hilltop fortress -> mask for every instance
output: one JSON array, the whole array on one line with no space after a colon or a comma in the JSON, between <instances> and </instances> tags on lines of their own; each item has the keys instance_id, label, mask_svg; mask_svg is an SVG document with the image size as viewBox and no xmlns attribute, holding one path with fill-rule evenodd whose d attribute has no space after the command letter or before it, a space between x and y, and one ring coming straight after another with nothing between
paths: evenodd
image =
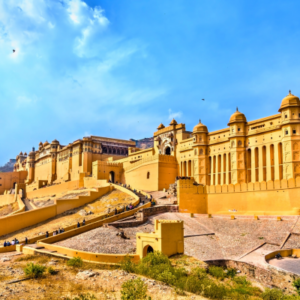
<instances>
[{"instance_id":1,"label":"hilltop fortress","mask_svg":"<svg viewBox=\"0 0 300 300\"><path fill-rule=\"evenodd\" d=\"M63 147L58 141L40 143L38 149L26 154L21 152L17 157L13 172L0 174L0 195L14 187L15 183L24 183L27 192L39 189L46 186L75 181L82 181L86 178L91 181L104 180L126 184L140 190L151 191L166 189L179 177L186 177L177 181L177 188L179 209L183 212L206 213L277 214L300 214L299 204L300 188L300 103L299 98L290 93L281 102L278 114L248 122L246 116L237 109L230 118L226 128L211 132L200 122L194 127L192 132L187 131L184 124L179 124L173 119L167 127L160 123L154 135L154 147L146 149L137 148L134 141L106 138L94 136L83 138Z\"/></svg>"}]
</instances>

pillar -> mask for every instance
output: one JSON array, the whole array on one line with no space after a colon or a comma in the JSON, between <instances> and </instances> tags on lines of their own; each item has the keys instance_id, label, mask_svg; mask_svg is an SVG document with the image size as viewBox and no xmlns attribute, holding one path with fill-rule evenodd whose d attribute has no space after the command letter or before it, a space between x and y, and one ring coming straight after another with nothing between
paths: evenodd
<instances>
[{"instance_id":1,"label":"pillar","mask_svg":"<svg viewBox=\"0 0 300 300\"><path fill-rule=\"evenodd\" d=\"M274 143L274 169L275 177L274 175L275 180L279 180L280 179L279 176L279 159L278 144L280 143Z\"/></svg>"},{"instance_id":2,"label":"pillar","mask_svg":"<svg viewBox=\"0 0 300 300\"><path fill-rule=\"evenodd\" d=\"M262 182L263 180L263 155L262 146L260 146L258 147L259 157L259 182Z\"/></svg>"},{"instance_id":3,"label":"pillar","mask_svg":"<svg viewBox=\"0 0 300 300\"><path fill-rule=\"evenodd\" d=\"M266 174L267 172L266 177L266 181L270 181L271 179L271 154L270 149L271 145L266 145Z\"/></svg>"}]
</instances>

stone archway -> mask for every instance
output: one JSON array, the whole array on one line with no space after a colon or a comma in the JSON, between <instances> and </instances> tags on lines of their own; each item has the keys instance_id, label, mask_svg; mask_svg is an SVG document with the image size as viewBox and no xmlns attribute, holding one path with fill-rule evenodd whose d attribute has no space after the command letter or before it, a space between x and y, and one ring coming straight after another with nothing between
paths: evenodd
<instances>
[{"instance_id":1,"label":"stone archway","mask_svg":"<svg viewBox=\"0 0 300 300\"><path fill-rule=\"evenodd\" d=\"M154 251L153 247L149 245L146 245L143 250L143 257L146 257L149 253L153 253Z\"/></svg>"},{"instance_id":2,"label":"stone archway","mask_svg":"<svg viewBox=\"0 0 300 300\"><path fill-rule=\"evenodd\" d=\"M109 179L113 184L115 181L115 175L114 171L111 171L109 174Z\"/></svg>"},{"instance_id":3,"label":"stone archway","mask_svg":"<svg viewBox=\"0 0 300 300\"><path fill-rule=\"evenodd\" d=\"M171 149L168 145L165 149L165 153L163 154L167 155L171 155Z\"/></svg>"}]
</instances>

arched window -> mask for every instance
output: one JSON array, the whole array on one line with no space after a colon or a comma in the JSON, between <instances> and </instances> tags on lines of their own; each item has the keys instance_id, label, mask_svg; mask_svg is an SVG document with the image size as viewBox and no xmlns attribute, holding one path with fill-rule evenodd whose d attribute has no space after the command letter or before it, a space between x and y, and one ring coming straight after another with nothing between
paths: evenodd
<instances>
[{"instance_id":1,"label":"arched window","mask_svg":"<svg viewBox=\"0 0 300 300\"><path fill-rule=\"evenodd\" d=\"M170 147L166 147L165 151L165 155L171 155L171 151Z\"/></svg>"},{"instance_id":2,"label":"arched window","mask_svg":"<svg viewBox=\"0 0 300 300\"><path fill-rule=\"evenodd\" d=\"M147 179L150 179L150 172L147 172Z\"/></svg>"}]
</instances>

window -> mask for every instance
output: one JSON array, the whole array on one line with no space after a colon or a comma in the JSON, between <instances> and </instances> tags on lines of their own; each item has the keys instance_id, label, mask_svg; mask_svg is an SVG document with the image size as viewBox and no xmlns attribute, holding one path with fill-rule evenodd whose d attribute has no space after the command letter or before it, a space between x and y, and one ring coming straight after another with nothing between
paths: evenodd
<instances>
[{"instance_id":1,"label":"window","mask_svg":"<svg viewBox=\"0 0 300 300\"><path fill-rule=\"evenodd\" d=\"M288 135L288 131L286 129L285 134Z\"/></svg>"},{"instance_id":2,"label":"window","mask_svg":"<svg viewBox=\"0 0 300 300\"><path fill-rule=\"evenodd\" d=\"M287 118L287 115L285 115L285 118Z\"/></svg>"},{"instance_id":3,"label":"window","mask_svg":"<svg viewBox=\"0 0 300 300\"><path fill-rule=\"evenodd\" d=\"M293 130L293 134L296 134L296 130Z\"/></svg>"},{"instance_id":4,"label":"window","mask_svg":"<svg viewBox=\"0 0 300 300\"><path fill-rule=\"evenodd\" d=\"M270 122L270 125L273 125L273 122Z\"/></svg>"},{"instance_id":5,"label":"window","mask_svg":"<svg viewBox=\"0 0 300 300\"><path fill-rule=\"evenodd\" d=\"M238 128L238 131L240 131L240 128Z\"/></svg>"},{"instance_id":6,"label":"window","mask_svg":"<svg viewBox=\"0 0 300 300\"><path fill-rule=\"evenodd\" d=\"M150 172L147 172L147 179L151 178L150 177Z\"/></svg>"},{"instance_id":7,"label":"window","mask_svg":"<svg viewBox=\"0 0 300 300\"><path fill-rule=\"evenodd\" d=\"M299 119L300 117L300 112L299 114Z\"/></svg>"}]
</instances>

